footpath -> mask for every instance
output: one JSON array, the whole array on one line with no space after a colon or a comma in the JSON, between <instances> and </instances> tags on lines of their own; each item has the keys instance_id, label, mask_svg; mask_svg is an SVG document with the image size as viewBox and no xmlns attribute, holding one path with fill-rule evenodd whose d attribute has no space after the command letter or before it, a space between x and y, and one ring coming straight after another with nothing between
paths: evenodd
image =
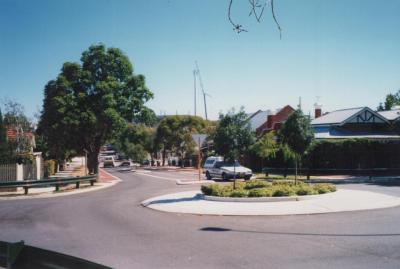
<instances>
[{"instance_id":1,"label":"footpath","mask_svg":"<svg viewBox=\"0 0 400 269\"><path fill-rule=\"evenodd\" d=\"M90 183L82 183L79 189L76 189L75 184L72 184L60 187L60 191L55 191L55 186L47 187L30 188L28 195L24 195L24 189L19 187L17 191L9 192L0 192L0 200L24 199L41 198L49 198L95 191L109 187L110 187L120 182L121 180L100 168L99 171L99 177L98 181L93 185L95 186L90 186ZM55 175L51 176L51 178L65 178L70 177L85 176L86 173L84 165L83 157L74 157L71 162L67 164L65 170L57 172Z\"/></svg>"}]
</instances>

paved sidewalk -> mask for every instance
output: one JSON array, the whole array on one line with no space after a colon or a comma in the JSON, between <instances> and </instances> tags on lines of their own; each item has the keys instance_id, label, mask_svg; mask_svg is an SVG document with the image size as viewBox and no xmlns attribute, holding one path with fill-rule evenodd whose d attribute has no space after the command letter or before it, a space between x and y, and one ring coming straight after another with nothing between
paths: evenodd
<instances>
[{"instance_id":1,"label":"paved sidewalk","mask_svg":"<svg viewBox=\"0 0 400 269\"><path fill-rule=\"evenodd\" d=\"M323 194L311 200L279 202L221 202L207 201L203 199L200 191L194 191L174 193L152 198L142 202L142 205L152 209L168 212L207 215L287 215L310 214L315 214L339 212L363 210L375 209L392 207L400 205L400 198L388 195L367 191L338 189L335 193Z\"/></svg>"}]
</instances>

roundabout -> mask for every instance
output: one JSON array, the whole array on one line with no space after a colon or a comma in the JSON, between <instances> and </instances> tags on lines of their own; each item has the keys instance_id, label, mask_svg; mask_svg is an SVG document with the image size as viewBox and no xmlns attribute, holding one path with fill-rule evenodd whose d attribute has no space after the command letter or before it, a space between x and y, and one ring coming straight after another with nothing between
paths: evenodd
<instances>
[{"instance_id":1,"label":"roundabout","mask_svg":"<svg viewBox=\"0 0 400 269\"><path fill-rule=\"evenodd\" d=\"M400 198L390 195L361 190L340 189L335 192L326 194L314 195L311 200L309 196L304 196L305 200L298 197L278 197L266 198L260 201L259 198L236 198L215 197L211 200L206 197L199 191L190 191L174 193L155 197L143 201L142 205L148 208L165 212L204 215L248 216L270 216L318 214L366 210L394 207L400 205ZM280 199L275 202L274 199Z\"/></svg>"}]
</instances>

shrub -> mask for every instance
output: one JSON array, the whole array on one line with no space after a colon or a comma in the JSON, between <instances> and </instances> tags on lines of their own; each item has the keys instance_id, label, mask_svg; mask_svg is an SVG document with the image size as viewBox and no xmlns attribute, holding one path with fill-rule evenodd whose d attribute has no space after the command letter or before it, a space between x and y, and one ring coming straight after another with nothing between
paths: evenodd
<instances>
[{"instance_id":1,"label":"shrub","mask_svg":"<svg viewBox=\"0 0 400 269\"><path fill-rule=\"evenodd\" d=\"M281 185L283 186L274 186L272 189L273 195L271 195L275 197L290 196L294 196L296 194L294 190L291 186L287 186Z\"/></svg>"},{"instance_id":2,"label":"shrub","mask_svg":"<svg viewBox=\"0 0 400 269\"><path fill-rule=\"evenodd\" d=\"M251 180L247 182L246 183L244 188L247 190L251 190L252 189L268 187L272 185L271 183L265 181L257 180Z\"/></svg>"},{"instance_id":3,"label":"shrub","mask_svg":"<svg viewBox=\"0 0 400 269\"><path fill-rule=\"evenodd\" d=\"M205 195L210 195L212 194L212 190L211 186L202 185L201 188L202 193Z\"/></svg>"},{"instance_id":4,"label":"shrub","mask_svg":"<svg viewBox=\"0 0 400 269\"><path fill-rule=\"evenodd\" d=\"M272 195L272 189L270 188L258 188L254 189L251 189L248 194L249 197L271 197Z\"/></svg>"},{"instance_id":5,"label":"shrub","mask_svg":"<svg viewBox=\"0 0 400 269\"><path fill-rule=\"evenodd\" d=\"M275 180L271 183L274 185L292 186L298 185L302 185L305 184L301 181L297 181L297 185L295 181L296 180Z\"/></svg>"},{"instance_id":6,"label":"shrub","mask_svg":"<svg viewBox=\"0 0 400 269\"><path fill-rule=\"evenodd\" d=\"M234 190L231 192L230 197L246 197L248 196L248 192L242 189L238 189Z\"/></svg>"},{"instance_id":7,"label":"shrub","mask_svg":"<svg viewBox=\"0 0 400 269\"><path fill-rule=\"evenodd\" d=\"M55 174L56 170L56 162L53 160L48 160L44 162L44 177L46 177L46 178Z\"/></svg>"},{"instance_id":8,"label":"shrub","mask_svg":"<svg viewBox=\"0 0 400 269\"><path fill-rule=\"evenodd\" d=\"M315 184L313 187L315 191L319 194L322 194L331 192L335 192L336 190L336 186L332 184L328 184L324 183L325 184Z\"/></svg>"},{"instance_id":9,"label":"shrub","mask_svg":"<svg viewBox=\"0 0 400 269\"><path fill-rule=\"evenodd\" d=\"M297 186L295 191L297 195L301 196L306 195L311 195L319 193L311 186L304 185L300 185L298 186Z\"/></svg>"}]
</instances>

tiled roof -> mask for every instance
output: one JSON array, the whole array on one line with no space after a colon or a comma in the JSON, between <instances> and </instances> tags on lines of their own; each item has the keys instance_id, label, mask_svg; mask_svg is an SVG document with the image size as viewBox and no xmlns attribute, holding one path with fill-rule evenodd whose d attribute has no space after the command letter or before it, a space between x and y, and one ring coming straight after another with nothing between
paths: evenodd
<instances>
[{"instance_id":1,"label":"tiled roof","mask_svg":"<svg viewBox=\"0 0 400 269\"><path fill-rule=\"evenodd\" d=\"M267 121L267 118L270 113L271 115L271 111L269 110L264 111L260 110L255 113L252 114L249 120L251 128L254 131L263 124L263 123Z\"/></svg>"}]
</instances>

